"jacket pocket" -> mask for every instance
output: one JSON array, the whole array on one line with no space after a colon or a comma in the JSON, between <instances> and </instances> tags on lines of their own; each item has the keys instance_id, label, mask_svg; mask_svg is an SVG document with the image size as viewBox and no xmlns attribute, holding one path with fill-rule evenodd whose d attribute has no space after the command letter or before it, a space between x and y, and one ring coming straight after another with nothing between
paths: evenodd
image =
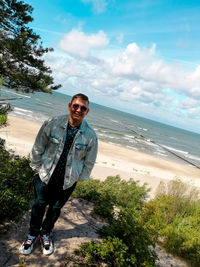
<instances>
[{"instance_id":1,"label":"jacket pocket","mask_svg":"<svg viewBox=\"0 0 200 267\"><path fill-rule=\"evenodd\" d=\"M75 144L75 160L78 161L84 158L86 154L87 144L84 144L79 143Z\"/></svg>"},{"instance_id":2,"label":"jacket pocket","mask_svg":"<svg viewBox=\"0 0 200 267\"><path fill-rule=\"evenodd\" d=\"M50 137L50 139L49 139L51 143L58 144L60 143L60 140L54 137Z\"/></svg>"}]
</instances>

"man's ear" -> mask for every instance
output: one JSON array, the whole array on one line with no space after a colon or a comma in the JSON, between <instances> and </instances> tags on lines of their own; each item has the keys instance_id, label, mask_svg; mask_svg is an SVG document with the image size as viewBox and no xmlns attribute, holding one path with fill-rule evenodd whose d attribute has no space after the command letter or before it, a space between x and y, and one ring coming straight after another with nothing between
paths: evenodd
<instances>
[{"instance_id":1,"label":"man's ear","mask_svg":"<svg viewBox=\"0 0 200 267\"><path fill-rule=\"evenodd\" d=\"M86 114L87 115L90 109L88 107Z\"/></svg>"},{"instance_id":2,"label":"man's ear","mask_svg":"<svg viewBox=\"0 0 200 267\"><path fill-rule=\"evenodd\" d=\"M70 111L71 107L71 101L68 105L68 108Z\"/></svg>"}]
</instances>

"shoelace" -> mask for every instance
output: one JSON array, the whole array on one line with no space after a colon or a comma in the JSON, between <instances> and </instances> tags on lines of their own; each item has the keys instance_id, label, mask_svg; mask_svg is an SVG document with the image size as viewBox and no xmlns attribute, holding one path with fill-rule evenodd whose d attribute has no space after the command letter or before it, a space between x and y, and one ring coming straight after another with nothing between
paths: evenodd
<instances>
[{"instance_id":1,"label":"shoelace","mask_svg":"<svg viewBox=\"0 0 200 267\"><path fill-rule=\"evenodd\" d=\"M43 235L42 238L44 246L47 250L48 248L49 250L50 242L49 236L45 235Z\"/></svg>"},{"instance_id":2,"label":"shoelace","mask_svg":"<svg viewBox=\"0 0 200 267\"><path fill-rule=\"evenodd\" d=\"M24 243L24 248L27 249L30 247L32 243L35 238L36 237L28 235L27 238Z\"/></svg>"}]
</instances>

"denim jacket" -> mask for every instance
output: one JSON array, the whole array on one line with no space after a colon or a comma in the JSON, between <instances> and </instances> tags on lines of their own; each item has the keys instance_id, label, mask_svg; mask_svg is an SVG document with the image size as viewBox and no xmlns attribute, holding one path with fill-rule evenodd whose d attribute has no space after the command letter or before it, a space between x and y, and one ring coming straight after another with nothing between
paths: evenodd
<instances>
[{"instance_id":1,"label":"denim jacket","mask_svg":"<svg viewBox=\"0 0 200 267\"><path fill-rule=\"evenodd\" d=\"M40 179L45 183L48 184L51 176L57 164L63 150L66 136L66 129L68 121L68 115L64 115L55 117L44 122L41 128L38 133L32 150L30 155L31 161L30 165L32 169L39 172ZM74 139L68 154L67 159L65 171L64 182L63 188L64 190L72 186L76 181L85 180L89 179L89 177L96 160L98 143L96 134L94 130L90 127L84 119L83 120L79 129Z\"/></svg>"}]
</instances>

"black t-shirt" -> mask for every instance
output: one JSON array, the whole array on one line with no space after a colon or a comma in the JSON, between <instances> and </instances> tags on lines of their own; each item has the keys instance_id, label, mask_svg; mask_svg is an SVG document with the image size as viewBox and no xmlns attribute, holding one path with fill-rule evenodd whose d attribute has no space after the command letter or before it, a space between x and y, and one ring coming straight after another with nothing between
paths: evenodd
<instances>
[{"instance_id":1,"label":"black t-shirt","mask_svg":"<svg viewBox=\"0 0 200 267\"><path fill-rule=\"evenodd\" d=\"M79 129L79 127L72 127L68 122L67 129L66 138L64 146L63 151L58 162L54 171L50 179L49 184L57 187L61 187L63 186L65 171L66 164L68 153L75 137Z\"/></svg>"}]
</instances>

